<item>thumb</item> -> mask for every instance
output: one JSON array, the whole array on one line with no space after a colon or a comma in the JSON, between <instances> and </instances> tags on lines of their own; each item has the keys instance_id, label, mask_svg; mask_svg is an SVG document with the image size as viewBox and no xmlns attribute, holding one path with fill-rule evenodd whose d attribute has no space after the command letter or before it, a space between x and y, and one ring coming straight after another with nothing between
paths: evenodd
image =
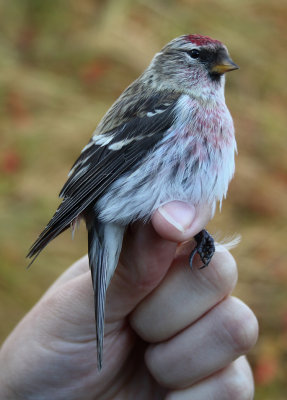
<instances>
[{"instance_id":1,"label":"thumb","mask_svg":"<svg viewBox=\"0 0 287 400\"><path fill-rule=\"evenodd\" d=\"M151 219L151 223L145 224L137 223L129 227L123 244L123 248L119 265L109 287L107 294L106 313L107 333L109 324L124 318L152 291L157 287L167 272L174 258L178 243L190 239L197 233L204 228L211 216L212 212L210 207L195 208L194 206L180 201L173 201L162 206L155 212Z\"/></svg>"}]
</instances>

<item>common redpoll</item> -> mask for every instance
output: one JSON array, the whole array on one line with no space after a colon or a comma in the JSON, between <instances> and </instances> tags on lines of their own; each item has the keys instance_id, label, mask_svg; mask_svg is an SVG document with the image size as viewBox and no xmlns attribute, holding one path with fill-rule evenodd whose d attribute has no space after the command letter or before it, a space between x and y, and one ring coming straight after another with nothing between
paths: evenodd
<instances>
[{"instance_id":1,"label":"common redpoll","mask_svg":"<svg viewBox=\"0 0 287 400\"><path fill-rule=\"evenodd\" d=\"M157 53L144 73L126 89L102 119L94 134L71 169L69 177L60 194L63 200L53 217L29 251L28 257L35 259L48 243L81 218L85 220L88 233L88 250L95 300L95 308L98 366L102 367L102 358L106 291L118 262L126 226L136 220L148 221L155 210L165 203L174 200L181 200L195 205L208 204L212 207L226 196L228 185L234 173L234 156L236 148L232 118L225 103L224 90L225 79L224 73L239 68L230 58L226 47L219 41L200 35L184 35L173 40ZM190 265L195 253L199 254L204 266L208 265L214 252L214 241L207 231L203 230L195 238L196 246L190 257Z\"/></svg>"}]
</instances>

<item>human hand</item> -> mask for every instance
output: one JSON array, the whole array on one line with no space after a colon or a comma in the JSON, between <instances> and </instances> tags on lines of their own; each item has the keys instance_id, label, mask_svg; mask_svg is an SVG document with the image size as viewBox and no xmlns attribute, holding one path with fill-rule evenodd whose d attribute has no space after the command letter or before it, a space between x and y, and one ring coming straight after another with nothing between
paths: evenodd
<instances>
[{"instance_id":1,"label":"human hand","mask_svg":"<svg viewBox=\"0 0 287 400\"><path fill-rule=\"evenodd\" d=\"M71 400L132 399L142 400L163 399L167 400L204 399L253 399L253 380L249 365L243 355L253 346L257 338L257 321L250 309L239 300L230 296L237 280L237 269L232 257L226 250L215 254L208 268L199 271L200 261L195 258L193 270L189 268L188 258L192 247L190 242L179 247L175 244L189 239L206 225L212 212L208 209L196 209L181 202L173 202L166 205L153 216L151 224L136 224L129 228L124 243L120 262L107 293L103 370L98 373L97 366L93 294L87 256L78 261L60 277L18 325L6 340L0 353L0 398L11 399ZM170 224L173 220L182 225L184 230ZM166 212L174 217L167 217Z\"/></svg>"}]
</instances>

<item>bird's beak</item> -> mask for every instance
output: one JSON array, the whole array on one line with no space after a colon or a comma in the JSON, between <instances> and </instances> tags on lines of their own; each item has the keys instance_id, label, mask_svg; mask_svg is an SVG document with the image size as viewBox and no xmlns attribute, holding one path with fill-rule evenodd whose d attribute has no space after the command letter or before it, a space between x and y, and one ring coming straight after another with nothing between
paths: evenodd
<instances>
[{"instance_id":1,"label":"bird's beak","mask_svg":"<svg viewBox=\"0 0 287 400\"><path fill-rule=\"evenodd\" d=\"M211 72L214 73L219 74L223 74L230 71L235 70L240 68L238 67L240 66L236 65L227 55L222 58L211 68Z\"/></svg>"}]
</instances>

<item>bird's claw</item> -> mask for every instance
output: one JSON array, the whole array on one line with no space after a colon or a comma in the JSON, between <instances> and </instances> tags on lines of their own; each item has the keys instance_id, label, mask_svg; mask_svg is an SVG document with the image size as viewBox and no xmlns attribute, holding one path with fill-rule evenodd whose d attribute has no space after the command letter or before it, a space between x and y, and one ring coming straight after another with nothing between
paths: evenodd
<instances>
[{"instance_id":1,"label":"bird's claw","mask_svg":"<svg viewBox=\"0 0 287 400\"><path fill-rule=\"evenodd\" d=\"M191 253L189 261L191 269L192 267L193 259L196 253L198 253L203 264L200 268L201 269L207 267L211 260L215 252L215 247L214 240L210 234L205 230L203 230L197 234L194 238L196 242L196 246L195 247Z\"/></svg>"}]
</instances>

